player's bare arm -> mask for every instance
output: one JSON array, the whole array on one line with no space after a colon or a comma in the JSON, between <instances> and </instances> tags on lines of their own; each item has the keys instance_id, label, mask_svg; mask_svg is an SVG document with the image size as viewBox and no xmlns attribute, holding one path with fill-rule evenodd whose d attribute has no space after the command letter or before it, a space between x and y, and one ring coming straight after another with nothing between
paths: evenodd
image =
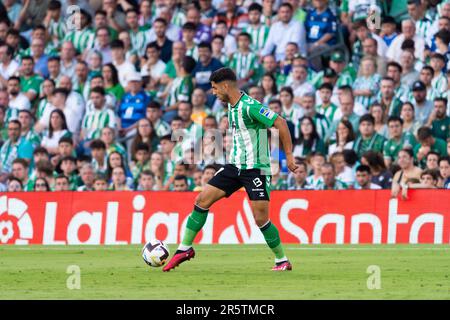
<instances>
[{"instance_id":1,"label":"player's bare arm","mask_svg":"<svg viewBox=\"0 0 450 320\"><path fill-rule=\"evenodd\" d=\"M274 127L279 130L279 136L285 152L287 161L287 165L289 169L294 173L298 166L295 163L293 154L293 150L292 139L285 119L280 116L278 116L275 121L274 123Z\"/></svg>"}]
</instances>

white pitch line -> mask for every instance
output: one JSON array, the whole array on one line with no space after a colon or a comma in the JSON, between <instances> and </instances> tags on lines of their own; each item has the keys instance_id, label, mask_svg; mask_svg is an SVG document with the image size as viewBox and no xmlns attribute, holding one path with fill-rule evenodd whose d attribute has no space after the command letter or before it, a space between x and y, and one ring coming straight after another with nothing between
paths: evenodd
<instances>
[{"instance_id":1,"label":"white pitch line","mask_svg":"<svg viewBox=\"0 0 450 320\"><path fill-rule=\"evenodd\" d=\"M400 250L429 250L446 251L450 250L450 247L389 247L385 246L379 247L344 247L294 247L295 248L286 247L285 250L325 251L341 250L346 251L372 251L389 250L393 251ZM140 250L138 249L125 246L105 247L101 248L97 247L72 247L70 246L57 248L49 246L50 247L41 247L37 248L33 247L7 247L5 251L39 251L37 250L46 251L84 251L99 250L130 251ZM222 248L213 248L201 247L196 250L200 251L224 251L230 249L225 246ZM268 250L265 246L263 247L255 247L251 248L245 247L241 247L235 250ZM3 248L0 247L1 252Z\"/></svg>"}]
</instances>

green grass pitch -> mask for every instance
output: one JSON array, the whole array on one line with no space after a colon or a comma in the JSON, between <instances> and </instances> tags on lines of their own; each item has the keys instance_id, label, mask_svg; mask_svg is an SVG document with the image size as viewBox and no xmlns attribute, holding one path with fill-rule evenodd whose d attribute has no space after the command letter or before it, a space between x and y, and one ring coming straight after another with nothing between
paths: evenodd
<instances>
[{"instance_id":1,"label":"green grass pitch","mask_svg":"<svg viewBox=\"0 0 450 320\"><path fill-rule=\"evenodd\" d=\"M345 245L341 246L319 245L286 245L286 252L293 264L293 272L272 272L273 256L265 245L196 245L196 258L167 273L163 273L161 268L151 268L144 263L140 255L141 246L0 246L0 299L185 299L450 299L450 247L446 245ZM71 274L66 273L69 265L77 265L80 269L81 288L73 290L67 288L66 281ZM370 275L367 270L370 265L379 266L380 272L381 288L369 290L367 285ZM171 244L170 248L173 253L177 246Z\"/></svg>"}]
</instances>

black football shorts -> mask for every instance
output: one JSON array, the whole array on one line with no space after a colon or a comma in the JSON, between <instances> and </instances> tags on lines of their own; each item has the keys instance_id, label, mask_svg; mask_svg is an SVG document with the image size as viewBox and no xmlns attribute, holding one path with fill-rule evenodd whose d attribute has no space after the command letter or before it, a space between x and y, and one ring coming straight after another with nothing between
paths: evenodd
<instances>
[{"instance_id":1,"label":"black football shorts","mask_svg":"<svg viewBox=\"0 0 450 320\"><path fill-rule=\"evenodd\" d=\"M213 177L209 180L208 184L209 184L224 191L227 198L236 191L243 187L244 187L251 201L252 200L270 200L270 195L271 175L263 175L263 170L257 169L240 170L235 165L227 164L220 168Z\"/></svg>"}]
</instances>

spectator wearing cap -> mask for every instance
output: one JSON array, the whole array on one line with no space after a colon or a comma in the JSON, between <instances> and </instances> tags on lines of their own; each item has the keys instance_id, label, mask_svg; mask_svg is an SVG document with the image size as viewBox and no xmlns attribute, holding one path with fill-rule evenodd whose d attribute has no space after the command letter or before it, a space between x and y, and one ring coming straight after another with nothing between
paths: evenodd
<instances>
[{"instance_id":1,"label":"spectator wearing cap","mask_svg":"<svg viewBox=\"0 0 450 320\"><path fill-rule=\"evenodd\" d=\"M126 92L121 101L118 108L118 124L119 134L128 144L136 133L137 121L140 119L145 117L146 109L147 104L151 101L151 97L142 89L142 79L140 74L135 71L128 75L128 84Z\"/></svg>"},{"instance_id":2,"label":"spectator wearing cap","mask_svg":"<svg viewBox=\"0 0 450 320\"><path fill-rule=\"evenodd\" d=\"M336 17L330 9L327 0L313 0L312 3L313 9L309 10L307 13L305 22L306 40L308 47L308 52L311 53L320 48L325 48L336 43L337 21Z\"/></svg>"},{"instance_id":3,"label":"spectator wearing cap","mask_svg":"<svg viewBox=\"0 0 450 320\"><path fill-rule=\"evenodd\" d=\"M396 28L397 30L397 27L396 22L394 18L390 16L386 16L382 21L381 26L381 30L380 37L382 37L388 47L391 45L392 41L396 38L398 34Z\"/></svg>"},{"instance_id":4,"label":"spectator wearing cap","mask_svg":"<svg viewBox=\"0 0 450 320\"><path fill-rule=\"evenodd\" d=\"M447 90L448 86L447 79L442 70L444 70L446 63L445 58L442 54L438 53L434 53L431 58L430 62L430 66L432 67L434 71L434 75L431 84L436 91L440 95L444 94Z\"/></svg>"},{"instance_id":5,"label":"spectator wearing cap","mask_svg":"<svg viewBox=\"0 0 450 320\"><path fill-rule=\"evenodd\" d=\"M334 85L337 88L344 85L352 85L356 77L356 72L352 66L346 64L345 57L341 51L336 51L332 53L329 64L329 68L333 70L336 75L338 76L337 81ZM324 82L323 80L326 71L329 75L333 75L327 68L317 74L316 88L320 86Z\"/></svg>"},{"instance_id":6,"label":"spectator wearing cap","mask_svg":"<svg viewBox=\"0 0 450 320\"><path fill-rule=\"evenodd\" d=\"M322 83L319 87L319 88L324 84L326 84L331 85L332 89L332 94L330 98L331 99L330 101L336 105L339 105L339 88L336 84L338 80L338 76L336 72L332 69L330 68L326 68L323 72ZM322 102L321 97L318 93L318 91L316 91L316 102L319 104L323 103Z\"/></svg>"},{"instance_id":7,"label":"spectator wearing cap","mask_svg":"<svg viewBox=\"0 0 450 320\"><path fill-rule=\"evenodd\" d=\"M306 41L306 33L304 27L304 25L292 19L293 9L289 3L285 2L279 7L278 14L278 21L271 25L269 35L266 43L262 51L262 55L264 56L271 53L275 47L276 60L279 61L283 60L285 56L285 50L287 43L292 42L297 43L298 47L303 55L305 55L307 50Z\"/></svg>"},{"instance_id":8,"label":"spectator wearing cap","mask_svg":"<svg viewBox=\"0 0 450 320\"><path fill-rule=\"evenodd\" d=\"M419 80L414 82L412 86L413 98L412 103L414 107L415 113L415 119L422 125L426 124L430 116L433 109L433 103L429 100L427 100L426 85L421 81Z\"/></svg>"},{"instance_id":9,"label":"spectator wearing cap","mask_svg":"<svg viewBox=\"0 0 450 320\"><path fill-rule=\"evenodd\" d=\"M382 153L386 139L375 131L375 121L372 115L366 114L361 117L359 121L359 135L355 141L353 148L357 154L359 159L366 151L371 150Z\"/></svg>"},{"instance_id":10,"label":"spectator wearing cap","mask_svg":"<svg viewBox=\"0 0 450 320\"><path fill-rule=\"evenodd\" d=\"M417 144L417 142L413 134L408 131L403 133L403 120L399 117L394 115L389 117L387 121L389 134L389 139L385 144L383 150L384 161L386 165L386 167L390 167L393 162L394 164L397 160L399 151L402 149L407 147L412 148Z\"/></svg>"},{"instance_id":11,"label":"spectator wearing cap","mask_svg":"<svg viewBox=\"0 0 450 320\"><path fill-rule=\"evenodd\" d=\"M400 57L400 62L402 69L401 83L407 87L411 87L413 83L419 79L420 74L415 68L415 60L413 51L411 49L407 49L402 51Z\"/></svg>"},{"instance_id":12,"label":"spectator wearing cap","mask_svg":"<svg viewBox=\"0 0 450 320\"><path fill-rule=\"evenodd\" d=\"M367 38L363 41L362 45L363 49L363 57L370 57L374 59L376 64L377 68L376 72L381 76L383 77L386 73L387 61L387 59L383 56L378 55L377 49L378 43L375 39L371 38ZM362 72L361 67L360 65L358 72L358 76L360 76Z\"/></svg>"},{"instance_id":13,"label":"spectator wearing cap","mask_svg":"<svg viewBox=\"0 0 450 320\"><path fill-rule=\"evenodd\" d=\"M426 6L424 6L421 0L407 0L407 7L408 13L413 22L415 22L416 34L426 40L428 40L431 35L430 29L432 24L432 20L426 16L425 11Z\"/></svg>"},{"instance_id":14,"label":"spectator wearing cap","mask_svg":"<svg viewBox=\"0 0 450 320\"><path fill-rule=\"evenodd\" d=\"M411 20L406 19L402 21L401 25L402 33L396 37L389 47L386 53L386 57L390 60L400 62L400 57L402 53L401 47L404 41L409 39L414 41L414 46L415 50L413 55L422 62L424 58L425 40L421 36L416 34L416 30L415 23Z\"/></svg>"},{"instance_id":15,"label":"spectator wearing cap","mask_svg":"<svg viewBox=\"0 0 450 320\"><path fill-rule=\"evenodd\" d=\"M421 127L418 131L418 144L414 148L414 152L416 159L420 162L421 167L425 167L427 154L431 151L437 152L441 156L448 156L447 151L447 145L445 141L439 138L433 136L431 128L425 127Z\"/></svg>"},{"instance_id":16,"label":"spectator wearing cap","mask_svg":"<svg viewBox=\"0 0 450 320\"><path fill-rule=\"evenodd\" d=\"M129 80L127 77L136 72L134 65L129 62L129 61L125 59L125 54L124 43L120 40L114 40L111 44L111 49L113 65L117 70L118 74L118 78L121 85L124 89L126 87Z\"/></svg>"},{"instance_id":17,"label":"spectator wearing cap","mask_svg":"<svg viewBox=\"0 0 450 320\"><path fill-rule=\"evenodd\" d=\"M432 132L433 136L441 139L445 141L450 137L450 118L447 114L447 106L448 102L446 98L440 97L434 99L434 108L426 124L427 126L432 128Z\"/></svg>"}]
</instances>

